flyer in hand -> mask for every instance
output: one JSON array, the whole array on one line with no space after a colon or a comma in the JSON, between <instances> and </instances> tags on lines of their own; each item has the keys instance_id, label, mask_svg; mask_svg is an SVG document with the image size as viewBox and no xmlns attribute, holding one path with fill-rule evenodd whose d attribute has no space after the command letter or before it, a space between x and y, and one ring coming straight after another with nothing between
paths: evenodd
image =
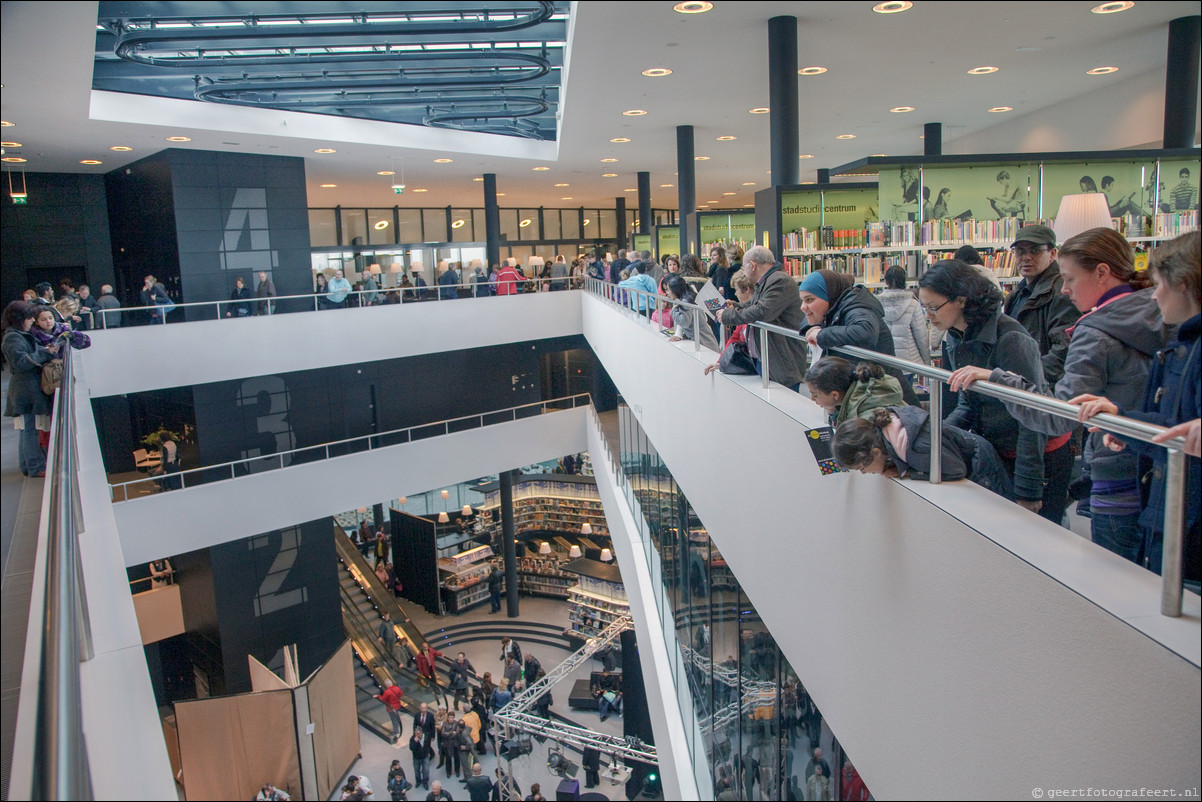
<instances>
[{"instance_id":1,"label":"flyer in hand","mask_svg":"<svg viewBox=\"0 0 1202 802\"><path fill-rule=\"evenodd\" d=\"M696 302L705 309L708 315L713 318L720 309L725 305L725 301L718 292L712 281L707 281L697 293Z\"/></svg>"}]
</instances>

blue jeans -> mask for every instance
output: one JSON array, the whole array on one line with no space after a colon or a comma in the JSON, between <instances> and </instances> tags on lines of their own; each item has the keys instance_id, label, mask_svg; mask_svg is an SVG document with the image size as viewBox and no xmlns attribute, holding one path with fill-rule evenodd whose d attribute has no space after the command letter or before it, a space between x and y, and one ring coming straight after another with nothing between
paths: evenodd
<instances>
[{"instance_id":1,"label":"blue jeans","mask_svg":"<svg viewBox=\"0 0 1202 802\"><path fill-rule=\"evenodd\" d=\"M1143 565L1144 553L1144 529L1139 525L1139 514L1119 515L1104 515L1094 511L1091 519L1091 538L1093 542L1139 565Z\"/></svg>"},{"instance_id":2,"label":"blue jeans","mask_svg":"<svg viewBox=\"0 0 1202 802\"><path fill-rule=\"evenodd\" d=\"M24 427L19 434L19 467L23 474L30 476L45 472L46 466L46 456L39 443L38 432L36 428L36 415L32 413L25 413L22 417Z\"/></svg>"},{"instance_id":3,"label":"blue jeans","mask_svg":"<svg viewBox=\"0 0 1202 802\"><path fill-rule=\"evenodd\" d=\"M500 589L495 591L490 591L490 596L491 612L500 612L501 608L501 593Z\"/></svg>"},{"instance_id":4,"label":"blue jeans","mask_svg":"<svg viewBox=\"0 0 1202 802\"><path fill-rule=\"evenodd\" d=\"M607 718L611 710L615 711L621 715L622 699L620 694L612 705L605 697L603 693L598 699L600 718Z\"/></svg>"},{"instance_id":5,"label":"blue jeans","mask_svg":"<svg viewBox=\"0 0 1202 802\"><path fill-rule=\"evenodd\" d=\"M429 758L423 754L413 758L414 779L413 782L415 787L419 786L428 789L430 781L429 772Z\"/></svg>"}]
</instances>

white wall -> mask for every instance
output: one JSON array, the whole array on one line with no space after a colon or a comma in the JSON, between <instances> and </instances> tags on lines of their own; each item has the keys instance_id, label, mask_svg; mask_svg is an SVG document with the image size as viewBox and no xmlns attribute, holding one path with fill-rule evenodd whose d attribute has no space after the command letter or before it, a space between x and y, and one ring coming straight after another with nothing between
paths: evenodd
<instances>
[{"instance_id":1,"label":"white wall","mask_svg":"<svg viewBox=\"0 0 1202 802\"><path fill-rule=\"evenodd\" d=\"M112 506L126 566L173 554L179 554L289 526L393 498L410 495L524 465L549 460L587 449L584 424L588 407L574 408L347 456L343 456L121 502Z\"/></svg>"},{"instance_id":2,"label":"white wall","mask_svg":"<svg viewBox=\"0 0 1202 802\"><path fill-rule=\"evenodd\" d=\"M81 367L93 397L97 397L317 368L581 334L579 291L566 291L383 306L127 328L92 332L93 347L79 353Z\"/></svg>"},{"instance_id":3,"label":"white wall","mask_svg":"<svg viewBox=\"0 0 1202 802\"><path fill-rule=\"evenodd\" d=\"M747 592L766 624L877 798L1030 798L1033 787L1194 787L1198 785L1200 740L1199 604L1190 595L1185 618L1159 617L1159 584L1144 571L965 482L936 487L850 474L821 477L798 420L822 421L813 403L783 389L759 390L753 379L701 375L705 361L593 297L583 298L585 334Z\"/></svg>"}]
</instances>

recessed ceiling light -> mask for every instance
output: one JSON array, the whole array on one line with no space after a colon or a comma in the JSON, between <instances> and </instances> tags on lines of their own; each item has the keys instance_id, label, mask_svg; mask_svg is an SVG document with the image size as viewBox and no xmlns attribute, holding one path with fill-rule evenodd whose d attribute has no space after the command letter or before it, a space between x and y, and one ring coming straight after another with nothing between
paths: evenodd
<instances>
[{"instance_id":1,"label":"recessed ceiling light","mask_svg":"<svg viewBox=\"0 0 1202 802\"><path fill-rule=\"evenodd\" d=\"M672 74L672 70L665 68L652 68L642 71L641 74L648 77L663 77Z\"/></svg>"},{"instance_id":2,"label":"recessed ceiling light","mask_svg":"<svg viewBox=\"0 0 1202 802\"><path fill-rule=\"evenodd\" d=\"M748 110L748 113L753 114L766 114L770 112L770 108L766 107L757 107Z\"/></svg>"},{"instance_id":3,"label":"recessed ceiling light","mask_svg":"<svg viewBox=\"0 0 1202 802\"><path fill-rule=\"evenodd\" d=\"M698 161L710 160L710 157L706 156L695 156L695 160Z\"/></svg>"},{"instance_id":4,"label":"recessed ceiling light","mask_svg":"<svg viewBox=\"0 0 1202 802\"><path fill-rule=\"evenodd\" d=\"M647 111L640 109L630 109L621 113L625 116L639 116L646 115Z\"/></svg>"},{"instance_id":5,"label":"recessed ceiling light","mask_svg":"<svg viewBox=\"0 0 1202 802\"><path fill-rule=\"evenodd\" d=\"M451 163L454 161L449 158L440 158L433 160L435 164L436 163L441 164Z\"/></svg>"},{"instance_id":6,"label":"recessed ceiling light","mask_svg":"<svg viewBox=\"0 0 1202 802\"><path fill-rule=\"evenodd\" d=\"M384 230L389 226L389 222L386 220L379 220L373 226L375 230Z\"/></svg>"},{"instance_id":7,"label":"recessed ceiling light","mask_svg":"<svg viewBox=\"0 0 1202 802\"><path fill-rule=\"evenodd\" d=\"M457 219L453 221L451 227L455 229L462 228L465 224L465 220L461 218L462 219Z\"/></svg>"},{"instance_id":8,"label":"recessed ceiling light","mask_svg":"<svg viewBox=\"0 0 1202 802\"><path fill-rule=\"evenodd\" d=\"M133 148L128 146L111 146L109 149L116 152L128 152L133 150Z\"/></svg>"},{"instance_id":9,"label":"recessed ceiling light","mask_svg":"<svg viewBox=\"0 0 1202 802\"><path fill-rule=\"evenodd\" d=\"M83 159L78 163L86 165L97 165L102 164L102 161L93 159Z\"/></svg>"},{"instance_id":10,"label":"recessed ceiling light","mask_svg":"<svg viewBox=\"0 0 1202 802\"><path fill-rule=\"evenodd\" d=\"M6 141L4 142L0 142L0 147L9 148L18 148L23 147L22 143L15 142L11 141Z\"/></svg>"},{"instance_id":11,"label":"recessed ceiling light","mask_svg":"<svg viewBox=\"0 0 1202 802\"><path fill-rule=\"evenodd\" d=\"M995 66L981 66L979 67L975 67L967 70L967 74L974 75L981 75L994 73L1000 70Z\"/></svg>"},{"instance_id":12,"label":"recessed ceiling light","mask_svg":"<svg viewBox=\"0 0 1202 802\"><path fill-rule=\"evenodd\" d=\"M660 188L670 188L674 187L674 184L670 183L667 183L659 185Z\"/></svg>"},{"instance_id":13,"label":"recessed ceiling light","mask_svg":"<svg viewBox=\"0 0 1202 802\"><path fill-rule=\"evenodd\" d=\"M315 153L320 154L329 154L337 152L332 148L319 148L314 150Z\"/></svg>"},{"instance_id":14,"label":"recessed ceiling light","mask_svg":"<svg viewBox=\"0 0 1202 802\"><path fill-rule=\"evenodd\" d=\"M166 141L175 142L187 142L191 141L191 137L181 136L170 136L165 138Z\"/></svg>"},{"instance_id":15,"label":"recessed ceiling light","mask_svg":"<svg viewBox=\"0 0 1202 802\"><path fill-rule=\"evenodd\" d=\"M813 154L801 154L800 156L799 154L799 159L809 159L813 158Z\"/></svg>"},{"instance_id":16,"label":"recessed ceiling light","mask_svg":"<svg viewBox=\"0 0 1202 802\"><path fill-rule=\"evenodd\" d=\"M825 67L817 66L810 66L808 67L801 68L797 71L799 75L817 75L825 73L829 70Z\"/></svg>"},{"instance_id":17,"label":"recessed ceiling light","mask_svg":"<svg viewBox=\"0 0 1202 802\"><path fill-rule=\"evenodd\" d=\"M496 193L496 196L499 197L505 197L506 195L506 193ZM427 191L425 190L420 190L423 191Z\"/></svg>"},{"instance_id":18,"label":"recessed ceiling light","mask_svg":"<svg viewBox=\"0 0 1202 802\"><path fill-rule=\"evenodd\" d=\"M619 137L609 140L613 143L626 143L631 141L631 138L622 137Z\"/></svg>"},{"instance_id":19,"label":"recessed ceiling light","mask_svg":"<svg viewBox=\"0 0 1202 802\"><path fill-rule=\"evenodd\" d=\"M743 182L742 186L755 186L755 182Z\"/></svg>"},{"instance_id":20,"label":"recessed ceiling light","mask_svg":"<svg viewBox=\"0 0 1202 802\"><path fill-rule=\"evenodd\" d=\"M533 171L548 171L551 169L547 166L537 166L532 168Z\"/></svg>"},{"instance_id":21,"label":"recessed ceiling light","mask_svg":"<svg viewBox=\"0 0 1202 802\"><path fill-rule=\"evenodd\" d=\"M898 13L912 8L913 3L908 0L891 0L888 2L882 2L873 6L872 10L877 13L886 14Z\"/></svg>"},{"instance_id":22,"label":"recessed ceiling light","mask_svg":"<svg viewBox=\"0 0 1202 802\"><path fill-rule=\"evenodd\" d=\"M723 196L732 196L736 194L735 192L725 192L724 191Z\"/></svg>"},{"instance_id":23,"label":"recessed ceiling light","mask_svg":"<svg viewBox=\"0 0 1202 802\"><path fill-rule=\"evenodd\" d=\"M482 176L478 176L471 179L475 182L483 182L484 178Z\"/></svg>"},{"instance_id":24,"label":"recessed ceiling light","mask_svg":"<svg viewBox=\"0 0 1202 802\"><path fill-rule=\"evenodd\" d=\"M424 193L428 192L428 188L416 188L412 190L412 191L416 193Z\"/></svg>"},{"instance_id":25,"label":"recessed ceiling light","mask_svg":"<svg viewBox=\"0 0 1202 802\"><path fill-rule=\"evenodd\" d=\"M388 176L395 175L395 171L387 170L382 170L384 171L379 171L375 174L382 176Z\"/></svg>"},{"instance_id":26,"label":"recessed ceiling light","mask_svg":"<svg viewBox=\"0 0 1202 802\"><path fill-rule=\"evenodd\" d=\"M608 178L613 177L617 177L617 174L613 173L606 173L601 175L601 177L605 177Z\"/></svg>"},{"instance_id":27,"label":"recessed ceiling light","mask_svg":"<svg viewBox=\"0 0 1202 802\"><path fill-rule=\"evenodd\" d=\"M573 197L569 196L565 197L561 197L561 200L567 201L568 200L573 200Z\"/></svg>"},{"instance_id":28,"label":"recessed ceiling light","mask_svg":"<svg viewBox=\"0 0 1202 802\"><path fill-rule=\"evenodd\" d=\"M716 141L733 141L737 139L737 137L732 135L725 135L723 136L716 137Z\"/></svg>"},{"instance_id":29,"label":"recessed ceiling light","mask_svg":"<svg viewBox=\"0 0 1202 802\"><path fill-rule=\"evenodd\" d=\"M615 163L619 161L617 158L607 157L609 158L604 158L600 160L603 163Z\"/></svg>"},{"instance_id":30,"label":"recessed ceiling light","mask_svg":"<svg viewBox=\"0 0 1202 802\"><path fill-rule=\"evenodd\" d=\"M803 181L802 184L813 184L816 182L812 181Z\"/></svg>"},{"instance_id":31,"label":"recessed ceiling light","mask_svg":"<svg viewBox=\"0 0 1202 802\"><path fill-rule=\"evenodd\" d=\"M583 221L583 225L586 226L590 225L592 221L591 218L585 218Z\"/></svg>"},{"instance_id":32,"label":"recessed ceiling light","mask_svg":"<svg viewBox=\"0 0 1202 802\"><path fill-rule=\"evenodd\" d=\"M888 155L884 153L879 153L877 154L871 154L872 157L885 157Z\"/></svg>"},{"instance_id":33,"label":"recessed ceiling light","mask_svg":"<svg viewBox=\"0 0 1202 802\"><path fill-rule=\"evenodd\" d=\"M705 202L707 203L705 204L717 204L721 202L718 200L709 200Z\"/></svg>"},{"instance_id":34,"label":"recessed ceiling light","mask_svg":"<svg viewBox=\"0 0 1202 802\"><path fill-rule=\"evenodd\" d=\"M745 204L744 203L743 208L753 208L756 206L753 204Z\"/></svg>"},{"instance_id":35,"label":"recessed ceiling light","mask_svg":"<svg viewBox=\"0 0 1202 802\"><path fill-rule=\"evenodd\" d=\"M8 156L4 156L0 161L11 163L24 163L28 161L25 157Z\"/></svg>"},{"instance_id":36,"label":"recessed ceiling light","mask_svg":"<svg viewBox=\"0 0 1202 802\"><path fill-rule=\"evenodd\" d=\"M531 218L524 218L519 223L519 227L524 228L529 226L533 223Z\"/></svg>"},{"instance_id":37,"label":"recessed ceiling light","mask_svg":"<svg viewBox=\"0 0 1202 802\"><path fill-rule=\"evenodd\" d=\"M329 183L325 183L327 184L322 184L321 183L320 188L336 188L338 184Z\"/></svg>"},{"instance_id":38,"label":"recessed ceiling light","mask_svg":"<svg viewBox=\"0 0 1202 802\"><path fill-rule=\"evenodd\" d=\"M988 112L993 113L999 113L1011 111L1013 110L1013 107L1007 106L998 106L987 109Z\"/></svg>"},{"instance_id":39,"label":"recessed ceiling light","mask_svg":"<svg viewBox=\"0 0 1202 802\"><path fill-rule=\"evenodd\" d=\"M905 113L914 111L916 107L908 106L900 106L896 107L892 107L889 111L893 113Z\"/></svg>"},{"instance_id":40,"label":"recessed ceiling light","mask_svg":"<svg viewBox=\"0 0 1202 802\"><path fill-rule=\"evenodd\" d=\"M622 191L627 192L635 192L638 190L635 188L626 188Z\"/></svg>"},{"instance_id":41,"label":"recessed ceiling light","mask_svg":"<svg viewBox=\"0 0 1202 802\"><path fill-rule=\"evenodd\" d=\"M1113 73L1118 71L1119 68L1115 66L1103 66L1087 70L1086 75L1100 75Z\"/></svg>"},{"instance_id":42,"label":"recessed ceiling light","mask_svg":"<svg viewBox=\"0 0 1202 802\"><path fill-rule=\"evenodd\" d=\"M1104 14L1117 13L1129 9L1136 4L1131 0L1124 0L1120 2L1108 2L1092 8L1091 12L1097 14Z\"/></svg>"},{"instance_id":43,"label":"recessed ceiling light","mask_svg":"<svg viewBox=\"0 0 1202 802\"><path fill-rule=\"evenodd\" d=\"M566 187L571 186L567 183L557 183L553 185L556 187Z\"/></svg>"},{"instance_id":44,"label":"recessed ceiling light","mask_svg":"<svg viewBox=\"0 0 1202 802\"><path fill-rule=\"evenodd\" d=\"M679 13L688 14L695 14L707 12L713 8L713 3L706 0L688 0L685 2L680 2L673 6L673 10Z\"/></svg>"},{"instance_id":45,"label":"recessed ceiling light","mask_svg":"<svg viewBox=\"0 0 1202 802\"><path fill-rule=\"evenodd\" d=\"M13 127L15 124L9 121L6 121L0 120L0 127Z\"/></svg>"},{"instance_id":46,"label":"recessed ceiling light","mask_svg":"<svg viewBox=\"0 0 1202 802\"><path fill-rule=\"evenodd\" d=\"M840 135L836 135L836 139L841 140L848 140L856 138L856 135L852 134L844 134Z\"/></svg>"}]
</instances>

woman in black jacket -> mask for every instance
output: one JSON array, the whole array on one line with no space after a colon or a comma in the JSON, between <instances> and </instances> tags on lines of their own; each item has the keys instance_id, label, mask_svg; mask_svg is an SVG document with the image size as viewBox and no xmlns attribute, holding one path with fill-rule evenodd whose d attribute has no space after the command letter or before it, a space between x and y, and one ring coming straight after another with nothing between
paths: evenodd
<instances>
[{"instance_id":1,"label":"woman in black jacket","mask_svg":"<svg viewBox=\"0 0 1202 802\"><path fill-rule=\"evenodd\" d=\"M51 413L51 398L41 390L41 367L57 355L58 345L40 346L30 332L39 308L25 301L12 301L3 311L4 334L2 346L4 357L12 370L4 413L6 417L20 418L19 467L25 476L45 476L46 456L38 442L37 417L47 418Z\"/></svg>"},{"instance_id":2,"label":"woman in black jacket","mask_svg":"<svg viewBox=\"0 0 1202 802\"><path fill-rule=\"evenodd\" d=\"M843 346L855 346L890 356L895 356L894 341L881 304L864 285L855 285L853 276L823 269L808 274L799 287L802 309L808 324L800 330L811 345L822 348L824 352ZM918 399L911 385L897 368L886 367L885 372L899 381L906 404L918 404Z\"/></svg>"},{"instance_id":3,"label":"woman in black jacket","mask_svg":"<svg viewBox=\"0 0 1202 802\"><path fill-rule=\"evenodd\" d=\"M944 260L933 266L919 281L919 299L932 326L947 333L943 357L944 367L953 371L966 365L1007 370L1020 375L1036 386L1043 387L1043 370L1037 343L1019 323L1001 313L1002 293L970 266L955 260ZM1026 509L1038 513L1043 505L1045 435L1024 427L1009 414L1000 400L967 390L958 392L956 407L944 415L947 423L983 436L998 452L1013 483L1016 501Z\"/></svg>"}]
</instances>

